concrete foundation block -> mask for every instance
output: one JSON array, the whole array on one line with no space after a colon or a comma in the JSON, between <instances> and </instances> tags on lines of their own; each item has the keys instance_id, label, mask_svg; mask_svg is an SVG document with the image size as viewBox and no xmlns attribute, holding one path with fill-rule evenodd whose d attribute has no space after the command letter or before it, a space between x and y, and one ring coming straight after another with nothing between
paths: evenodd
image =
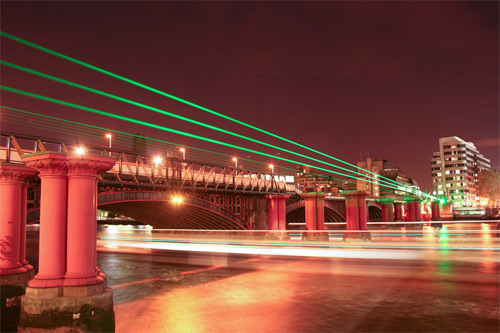
<instances>
[{"instance_id":1,"label":"concrete foundation block","mask_svg":"<svg viewBox=\"0 0 500 333\"><path fill-rule=\"evenodd\" d=\"M18 328L18 332L114 332L115 326L114 322L113 295L111 288L107 288L102 294L83 297L71 297L63 296L50 299L44 299L29 297L26 295L22 297L20 319Z\"/></svg>"},{"instance_id":2,"label":"concrete foundation block","mask_svg":"<svg viewBox=\"0 0 500 333\"><path fill-rule=\"evenodd\" d=\"M329 241L329 237L327 232L304 232L302 238L303 241L324 241L328 242Z\"/></svg>"},{"instance_id":3,"label":"concrete foundation block","mask_svg":"<svg viewBox=\"0 0 500 333\"><path fill-rule=\"evenodd\" d=\"M85 297L97 295L102 294L105 292L106 287L104 283L100 283L100 284L89 285L83 286L64 286L63 291L63 296L70 297Z\"/></svg>"},{"instance_id":4,"label":"concrete foundation block","mask_svg":"<svg viewBox=\"0 0 500 333\"><path fill-rule=\"evenodd\" d=\"M343 234L343 241L346 242L371 242L371 233L369 232L359 231L361 232L347 232Z\"/></svg>"},{"instance_id":5,"label":"concrete foundation block","mask_svg":"<svg viewBox=\"0 0 500 333\"><path fill-rule=\"evenodd\" d=\"M290 240L290 237L288 233L286 232L272 231L274 232L269 231L264 237L264 240L269 241L285 241Z\"/></svg>"},{"instance_id":6,"label":"concrete foundation block","mask_svg":"<svg viewBox=\"0 0 500 333\"><path fill-rule=\"evenodd\" d=\"M43 300L46 300L55 298L60 297L63 295L63 291L62 287L41 288L28 287L26 289L26 297L31 298Z\"/></svg>"}]
</instances>

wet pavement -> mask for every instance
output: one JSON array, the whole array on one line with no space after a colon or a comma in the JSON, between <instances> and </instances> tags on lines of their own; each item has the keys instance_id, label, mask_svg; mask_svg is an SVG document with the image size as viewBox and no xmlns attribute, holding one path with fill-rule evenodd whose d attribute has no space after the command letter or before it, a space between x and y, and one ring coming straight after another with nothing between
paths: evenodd
<instances>
[{"instance_id":1,"label":"wet pavement","mask_svg":"<svg viewBox=\"0 0 500 333\"><path fill-rule=\"evenodd\" d=\"M354 248L344 248L346 244L334 239L329 242L308 243L301 247L293 239L289 243L237 238L230 241L224 236L212 241L202 237L159 236L147 231L129 229L119 231L100 230L98 265L107 275L108 286L113 286L117 332L500 332L499 282L500 258L498 230L450 230L444 235L434 230L405 232L395 231L376 236L371 243L353 244ZM36 260L33 249L36 239L36 230L28 231L28 261ZM290 255L272 255L273 251L286 249ZM312 249L324 252L303 252ZM264 254L254 254L258 250Z\"/></svg>"}]
</instances>

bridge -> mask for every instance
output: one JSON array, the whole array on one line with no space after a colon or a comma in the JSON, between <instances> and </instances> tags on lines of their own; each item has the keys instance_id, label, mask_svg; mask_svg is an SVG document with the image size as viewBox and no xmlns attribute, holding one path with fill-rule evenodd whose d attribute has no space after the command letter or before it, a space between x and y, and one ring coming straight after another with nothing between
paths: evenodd
<instances>
[{"instance_id":1,"label":"bridge","mask_svg":"<svg viewBox=\"0 0 500 333\"><path fill-rule=\"evenodd\" d=\"M267 216L265 211L266 205L261 202L265 194L289 194L295 197L287 201L287 230L300 229L305 226L305 203L298 192L294 183L286 182L286 177L272 174L197 161L184 160L177 157L168 157L160 158L131 151L88 145L84 147L89 155L113 157L116 162L112 169L99 175L99 186L98 207L103 210L126 216L161 229L216 229L229 230L266 228ZM0 159L6 163L23 163L21 156L43 152L50 150L68 154L81 146L76 143L55 139L5 132L1 132ZM324 219L328 228L329 222L346 222L345 197L326 197ZM39 204L39 181L31 184L28 206L27 223L37 223L40 217ZM369 205L369 221L376 221L382 218L380 205L372 200ZM182 208L170 202L176 196L183 197ZM260 205L263 209L259 212L255 206Z\"/></svg>"},{"instance_id":2,"label":"bridge","mask_svg":"<svg viewBox=\"0 0 500 333\"><path fill-rule=\"evenodd\" d=\"M97 208L136 218L157 228L267 230L274 239L288 238L287 229L306 229L304 241L319 240L328 241L328 222L345 221L344 241L371 241L371 235L367 228L368 217L389 222L403 220L403 203L389 199L379 202L372 201L364 191L344 191L342 197L327 197L321 192L300 193L289 174L274 172L274 166L263 163L262 158L296 166L300 164L336 175L357 179L410 193L406 200L406 221L420 221L420 197L436 198L364 169L362 174L356 166L335 157L217 112L6 33L0 32L2 37L146 90L259 132L258 138L251 137L193 119L16 64L0 59L2 66L77 89L87 95L81 101L98 96L188 123L193 129L189 132L91 107L25 90L21 87L1 86L3 92L34 101L54 104L58 107L141 126L152 131L159 131L229 148L247 154L246 164L252 165L252 155L261 157L260 168L238 166L238 158L233 156L234 166L227 165L228 156L219 152L209 152L225 160L221 163L186 158L166 151L176 145L153 137L159 154L147 154L141 146L146 137L9 107L2 106L2 121L22 126L28 131L32 128L89 142L109 131L119 138L133 138L134 146L132 150L112 148L110 133L108 147L64 140L5 132L1 132L0 157L0 182L1 272L2 286L8 286L8 293L2 292L2 320L20 315L20 326L37 330L55 327L77 329L91 322L95 330L114 331L113 293L106 283L106 275L97 268L96 235ZM26 259L26 223L40 221L39 269L37 275ZM224 141L201 135L200 128L230 136L231 140ZM314 154L314 156L280 146L284 143ZM439 204L433 201L433 218L439 218ZM259 147L258 149L235 143L235 138ZM261 140L263 136L281 141L279 145ZM7 312L7 304L13 305Z\"/></svg>"}]
</instances>

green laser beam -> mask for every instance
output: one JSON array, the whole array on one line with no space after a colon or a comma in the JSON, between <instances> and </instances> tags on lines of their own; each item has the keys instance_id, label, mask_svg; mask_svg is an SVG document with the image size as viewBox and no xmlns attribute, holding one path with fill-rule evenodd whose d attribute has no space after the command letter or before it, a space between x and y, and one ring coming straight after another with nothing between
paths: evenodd
<instances>
[{"instance_id":1,"label":"green laser beam","mask_svg":"<svg viewBox=\"0 0 500 333\"><path fill-rule=\"evenodd\" d=\"M118 79L128 83L156 93L169 98L204 111L231 121L284 141L332 159L372 174L380 176L375 173L358 167L352 164L337 158L301 144L264 130L236 119L215 111L196 104L146 85L100 68L86 63L60 53L41 46L4 32L0 31L0 35L7 38L58 57L82 66ZM407 186L389 178L382 176L379 177L401 186Z\"/></svg>"},{"instance_id":2,"label":"green laser beam","mask_svg":"<svg viewBox=\"0 0 500 333\"><path fill-rule=\"evenodd\" d=\"M221 141L186 132L173 129L163 126L149 123L128 117L118 115L104 111L95 109L64 101L28 92L2 85L0 89L14 93L41 100L78 109L112 118L121 120L157 129L176 134L193 138L200 140L245 151L250 152L264 156L270 157L293 163L300 163L300 162L282 157L239 146ZM344 176L351 177L351 176L339 172L308 164L304 164L304 165L324 171L330 172ZM371 182L371 181L364 179L362 180L366 182ZM408 193L414 193L409 191L404 191ZM394 187L394 188L398 189L400 188Z\"/></svg>"},{"instance_id":3,"label":"green laser beam","mask_svg":"<svg viewBox=\"0 0 500 333\"><path fill-rule=\"evenodd\" d=\"M88 124L86 124L59 118L35 113L27 111L4 106L0 106L1 108L30 115L31 116L42 118L48 118L49 121L52 121L56 124L52 124L44 119L37 119L37 126L31 125L29 126L43 129L47 129L65 133L66 134L75 134L74 127L65 124L65 128L63 131L57 123L64 122L69 123L72 125L84 127L90 127L84 132L91 133L97 133L91 131L110 132L118 134L123 136L138 137L149 141L153 141L159 148L160 144L168 144L174 146L178 146L179 144L157 139L145 137L125 132L105 128ZM209 155L211 154L220 155L227 158L233 157L231 155L210 151L195 147L183 146L184 147L191 150L197 150ZM344 182L356 184L356 182L349 181L329 176L325 176L312 173L307 173L314 176L318 176L333 180L338 180ZM26 125L26 117L20 114L19 122L16 124ZM245 159L246 158L240 158L242 160L257 164L267 165L267 163ZM282 166L281 169L288 170L295 172L295 169ZM45 120L46 124L41 125L39 123ZM78 128L78 131L84 131L85 129ZM101 135L96 134L95 138L101 137ZM129 141L121 140L123 142L130 143ZM3 118L5 121L5 112Z\"/></svg>"},{"instance_id":4,"label":"green laser beam","mask_svg":"<svg viewBox=\"0 0 500 333\"><path fill-rule=\"evenodd\" d=\"M358 174L358 172L330 163L299 153L271 144L245 136L211 125L182 116L141 103L137 102L111 94L95 89L70 81L66 80L44 73L8 62L0 59L0 64L21 71L73 87L109 98L155 112L200 126L249 141L275 149L276 149L304 158L349 172L351 173ZM362 176L376 179L381 182L388 183L388 182L381 179L372 177L367 175Z\"/></svg>"}]
</instances>

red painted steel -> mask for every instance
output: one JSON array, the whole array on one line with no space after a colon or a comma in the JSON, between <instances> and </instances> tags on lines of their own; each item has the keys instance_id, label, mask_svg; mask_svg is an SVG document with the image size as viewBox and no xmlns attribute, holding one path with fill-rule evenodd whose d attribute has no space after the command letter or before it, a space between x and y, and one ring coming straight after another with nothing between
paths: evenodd
<instances>
[{"instance_id":1,"label":"red painted steel","mask_svg":"<svg viewBox=\"0 0 500 333\"><path fill-rule=\"evenodd\" d=\"M31 178L36 174L33 170L24 166L2 163L0 167L0 235L2 247L2 251L0 251L0 275L7 275L27 272L31 267L25 259L25 249L21 249L22 245L25 247L25 219L26 201L25 197L23 201L23 195L26 196L26 192L23 188L27 179Z\"/></svg>"},{"instance_id":2,"label":"red painted steel","mask_svg":"<svg viewBox=\"0 0 500 333\"><path fill-rule=\"evenodd\" d=\"M346 199L346 220L347 230L367 230L368 210L366 200L368 193L364 191L344 191L343 194Z\"/></svg>"}]
</instances>

